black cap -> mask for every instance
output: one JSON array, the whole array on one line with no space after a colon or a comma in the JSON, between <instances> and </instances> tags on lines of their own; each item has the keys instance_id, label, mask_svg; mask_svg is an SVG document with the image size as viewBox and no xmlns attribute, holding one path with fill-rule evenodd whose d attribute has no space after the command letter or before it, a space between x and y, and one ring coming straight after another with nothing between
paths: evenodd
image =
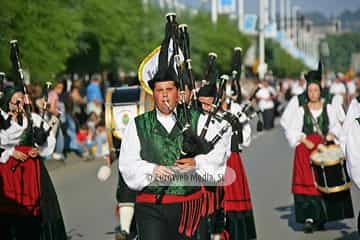
<instances>
[{"instance_id":1,"label":"black cap","mask_svg":"<svg viewBox=\"0 0 360 240\"><path fill-rule=\"evenodd\" d=\"M312 83L314 83L320 86L321 88L322 71L322 64L320 60L319 62L318 69L316 70L309 71L305 76L306 81L308 86Z\"/></svg>"}]
</instances>

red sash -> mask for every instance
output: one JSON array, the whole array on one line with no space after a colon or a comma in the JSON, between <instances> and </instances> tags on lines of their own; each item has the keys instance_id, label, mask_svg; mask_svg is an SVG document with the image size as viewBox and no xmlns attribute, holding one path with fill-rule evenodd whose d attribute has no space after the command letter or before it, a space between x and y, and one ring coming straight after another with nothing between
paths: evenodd
<instances>
[{"instance_id":1,"label":"red sash","mask_svg":"<svg viewBox=\"0 0 360 240\"><path fill-rule=\"evenodd\" d=\"M11 156L5 164L0 164L0 215L30 216L39 216L40 212L40 163L38 159L29 158L18 166L14 173L11 168L19 162ZM19 146L14 149L27 154L31 148L27 146Z\"/></svg>"},{"instance_id":2,"label":"red sash","mask_svg":"<svg viewBox=\"0 0 360 240\"><path fill-rule=\"evenodd\" d=\"M313 150L316 149L319 144L323 142L320 135L314 134L309 134L306 138L314 143L315 147L311 150L307 149L305 145L301 143L296 147L295 152L294 165L293 172L292 189L292 193L297 194L316 196L322 195L315 186L314 183L314 178L311 167L310 162L310 155Z\"/></svg>"}]
</instances>

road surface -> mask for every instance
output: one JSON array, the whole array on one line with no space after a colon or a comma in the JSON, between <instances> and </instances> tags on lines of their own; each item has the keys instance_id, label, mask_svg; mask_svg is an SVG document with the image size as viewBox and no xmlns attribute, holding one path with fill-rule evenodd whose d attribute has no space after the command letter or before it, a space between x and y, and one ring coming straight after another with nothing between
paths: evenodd
<instances>
[{"instance_id":1,"label":"road surface","mask_svg":"<svg viewBox=\"0 0 360 240\"><path fill-rule=\"evenodd\" d=\"M352 219L326 225L327 231L319 232L312 234L304 234L300 226L295 223L293 209L293 199L290 193L293 154L286 141L280 128L256 135L251 147L246 150L242 155L249 180L253 202L258 239L265 240L345 240L359 239L356 233L356 220ZM57 190L70 240L102 240L113 239L114 229L118 222L114 214L115 204L115 191L117 179L116 165L112 168L113 173L111 178L106 182L99 182L96 177L97 170L104 163L99 160L85 162L77 159L77 162L50 171ZM360 191L353 189L352 193L354 207L356 215L360 207Z\"/></svg>"}]
</instances>

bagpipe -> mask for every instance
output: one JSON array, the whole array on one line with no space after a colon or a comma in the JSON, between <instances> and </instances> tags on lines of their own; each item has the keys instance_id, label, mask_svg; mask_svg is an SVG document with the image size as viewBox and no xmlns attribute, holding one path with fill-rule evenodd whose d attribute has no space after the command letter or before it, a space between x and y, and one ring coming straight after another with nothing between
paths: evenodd
<instances>
[{"instance_id":1,"label":"bagpipe","mask_svg":"<svg viewBox=\"0 0 360 240\"><path fill-rule=\"evenodd\" d=\"M232 131L231 146L231 151L235 152L239 152L242 150L241 145L244 141L243 134L243 129L246 124L249 124L252 119L256 117L258 118L257 127L257 131L263 131L263 121L261 113L258 109L254 106L253 101L255 98L256 93L261 89L258 85L247 102L241 105L241 110L236 113L232 113L229 111L224 111L220 113L216 113L215 117L219 120L223 120L227 122L220 131L214 138L211 142L215 145L231 127Z\"/></svg>"},{"instance_id":2,"label":"bagpipe","mask_svg":"<svg viewBox=\"0 0 360 240\"><path fill-rule=\"evenodd\" d=\"M21 109L20 104L21 100L17 100L17 112L21 118L23 110L24 110L26 116L28 120L28 126L27 130L31 137L31 141L30 145L36 148L45 144L49 135L51 130L51 126L45 131L44 121L45 123L44 117L47 110L47 101L48 91L50 87L50 83L47 83L47 85L43 99L44 103L43 109L41 117L41 121L40 126L35 126L33 121L32 114L32 105L27 88L25 82L24 75L21 63L20 54L17 40L10 40L10 59L12 63L13 70L15 78L15 84L21 84L24 95L24 109ZM11 171L15 172L16 170L23 162L19 161L15 165L11 167Z\"/></svg>"},{"instance_id":3,"label":"bagpipe","mask_svg":"<svg viewBox=\"0 0 360 240\"><path fill-rule=\"evenodd\" d=\"M226 87L229 83L234 86L234 91L238 96L238 102L241 97L240 77L241 73L241 48L235 48L234 59L240 58L240 60L233 62L232 78L227 75L222 75L219 79L216 95L206 119L205 124L198 136L196 129L192 129L189 123L190 112L199 110L198 92L195 86L195 81L193 77L190 50L189 27L185 24L177 24L175 13L167 13L166 18L165 37L161 47L156 48L146 57L140 65L138 73L140 82L142 86L148 93L152 94L149 83L161 67L162 61L166 60L167 67L175 67L177 74L177 80L179 84L180 99L177 110L179 110L183 113L185 121L181 121L177 115L176 111L168 105L170 111L175 116L177 125L181 130L184 136L183 147L181 157L193 157L197 155L209 153L230 127L233 127L233 132L239 136L237 142L242 142L241 132L242 126L255 116L259 115L253 104L253 100L259 88L255 90L253 96L249 98L249 103L243 104L242 110L237 114L232 114L228 111L219 114L224 96L226 97ZM215 137L208 142L205 137L213 119L224 120L229 123L219 131ZM209 53L208 58L208 66L212 66L216 64L217 54L213 53ZM209 79L217 74L208 67L205 72L205 79ZM186 99L185 85L192 91L191 99ZM166 40L169 44L168 49L164 49ZM245 116L246 121L240 120L241 116ZM258 130L262 127L259 119ZM209 84L204 80L203 85Z\"/></svg>"}]
</instances>

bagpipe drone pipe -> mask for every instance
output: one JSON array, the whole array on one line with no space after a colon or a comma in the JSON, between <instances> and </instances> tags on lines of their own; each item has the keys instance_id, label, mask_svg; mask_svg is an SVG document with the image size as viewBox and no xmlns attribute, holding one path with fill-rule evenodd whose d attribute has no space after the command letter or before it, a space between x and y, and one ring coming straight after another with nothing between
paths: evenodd
<instances>
[{"instance_id":1,"label":"bagpipe drone pipe","mask_svg":"<svg viewBox=\"0 0 360 240\"><path fill-rule=\"evenodd\" d=\"M26 131L28 131L31 138L31 146L36 147L42 146L46 142L48 137L51 130L50 126L46 131L44 125L45 120L44 119L44 115L47 110L47 96L50 85L48 82L45 92L43 100L44 102L44 106L43 113L41 117L41 122L39 127L34 125L32 117L32 105L25 82L24 75L21 63L20 53L17 40L10 40L10 59L12 63L13 70L15 77L15 86L18 82L22 87L24 95L24 109L21 109L20 104L21 99L17 100L17 105L18 117L22 118L22 112L25 111L25 114L28 120L28 127ZM16 170L22 163L20 160L19 162L10 168L14 173ZM19 120L22 122L22 119Z\"/></svg>"}]
</instances>

